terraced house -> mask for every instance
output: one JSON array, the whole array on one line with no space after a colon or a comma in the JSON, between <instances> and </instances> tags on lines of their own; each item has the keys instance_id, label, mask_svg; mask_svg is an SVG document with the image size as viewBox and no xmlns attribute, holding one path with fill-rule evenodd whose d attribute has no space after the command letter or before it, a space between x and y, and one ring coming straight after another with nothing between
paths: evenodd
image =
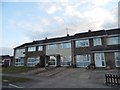
<instances>
[{"instance_id":1,"label":"terraced house","mask_svg":"<svg viewBox=\"0 0 120 90\"><path fill-rule=\"evenodd\" d=\"M26 43L15 48L14 49L14 65L17 66L34 66L38 64L42 67L49 66L55 66L53 67L60 66L65 66L82 67L86 67L91 64L95 64L95 66L100 68L104 68L108 66L112 68L115 68L120 67L120 48L119 50L120 44L120 28L116 28L114 29L105 30L93 31L89 30L88 32L80 33L70 36L68 35L64 37L52 38L50 39L46 38L43 40L34 41L29 43Z\"/></svg>"}]
</instances>

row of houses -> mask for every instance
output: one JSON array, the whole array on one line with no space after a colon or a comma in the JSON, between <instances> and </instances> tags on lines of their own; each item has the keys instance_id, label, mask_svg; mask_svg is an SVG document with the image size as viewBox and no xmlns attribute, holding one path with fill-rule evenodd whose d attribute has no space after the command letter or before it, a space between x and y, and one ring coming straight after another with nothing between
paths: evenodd
<instances>
[{"instance_id":1,"label":"row of houses","mask_svg":"<svg viewBox=\"0 0 120 90\"><path fill-rule=\"evenodd\" d=\"M34 66L39 65L40 67L51 66L57 67L58 66L63 66L82 67L86 67L91 64L93 64L97 67L104 68L108 66L112 68L115 68L120 67L120 48L119 50L120 44L120 28L117 28L113 29L105 30L93 31L89 30L88 32L80 33L70 36L68 35L64 37L50 38L51 39L46 38L43 40L39 40L27 43L25 43L15 48L14 49L14 61L13 65L16 66Z\"/></svg>"}]
</instances>

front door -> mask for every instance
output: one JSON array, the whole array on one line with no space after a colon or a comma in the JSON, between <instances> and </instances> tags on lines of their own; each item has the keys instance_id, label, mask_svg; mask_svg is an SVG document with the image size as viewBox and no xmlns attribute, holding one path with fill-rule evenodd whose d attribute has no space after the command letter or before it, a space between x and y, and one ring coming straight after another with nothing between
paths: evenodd
<instances>
[{"instance_id":1,"label":"front door","mask_svg":"<svg viewBox=\"0 0 120 90\"><path fill-rule=\"evenodd\" d=\"M10 66L10 60L4 60L4 65L6 66Z\"/></svg>"},{"instance_id":2,"label":"front door","mask_svg":"<svg viewBox=\"0 0 120 90\"><path fill-rule=\"evenodd\" d=\"M105 60L104 53L95 53L94 55L95 59L95 63L96 67L105 67Z\"/></svg>"}]
</instances>

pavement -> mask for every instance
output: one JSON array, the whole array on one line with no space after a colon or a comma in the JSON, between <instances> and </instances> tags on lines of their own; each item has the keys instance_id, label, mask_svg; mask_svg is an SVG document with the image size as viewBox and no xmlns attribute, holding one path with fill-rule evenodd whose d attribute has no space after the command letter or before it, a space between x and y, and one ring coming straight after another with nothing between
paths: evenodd
<instances>
[{"instance_id":1,"label":"pavement","mask_svg":"<svg viewBox=\"0 0 120 90\"><path fill-rule=\"evenodd\" d=\"M105 79L104 77L105 73L111 73L118 74L118 71L116 70L87 70L83 68L67 68L59 67L61 68L56 68L48 70L44 72L40 72L36 74L30 74L32 75L24 74L2 74L6 76L6 75L16 77L14 76L20 77L24 77L33 79L34 80L22 83L16 83L15 85L19 87L28 88L113 88L115 87L107 86L105 84Z\"/></svg>"}]
</instances>

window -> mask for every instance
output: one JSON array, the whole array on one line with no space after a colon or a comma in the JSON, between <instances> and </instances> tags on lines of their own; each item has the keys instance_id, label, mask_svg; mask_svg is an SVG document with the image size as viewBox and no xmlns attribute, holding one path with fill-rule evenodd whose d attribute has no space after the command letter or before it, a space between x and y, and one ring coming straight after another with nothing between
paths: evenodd
<instances>
[{"instance_id":1,"label":"window","mask_svg":"<svg viewBox=\"0 0 120 90\"><path fill-rule=\"evenodd\" d=\"M115 57L116 67L120 67L120 52L115 52Z\"/></svg>"},{"instance_id":2,"label":"window","mask_svg":"<svg viewBox=\"0 0 120 90\"><path fill-rule=\"evenodd\" d=\"M24 57L25 55L25 49L17 49L15 52L15 56L16 58L20 57Z\"/></svg>"},{"instance_id":3,"label":"window","mask_svg":"<svg viewBox=\"0 0 120 90\"><path fill-rule=\"evenodd\" d=\"M63 48L71 48L71 43L62 43L61 46Z\"/></svg>"},{"instance_id":4,"label":"window","mask_svg":"<svg viewBox=\"0 0 120 90\"><path fill-rule=\"evenodd\" d=\"M76 61L77 67L86 67L90 64L91 60L90 55L88 54L84 54L86 55L76 55Z\"/></svg>"},{"instance_id":5,"label":"window","mask_svg":"<svg viewBox=\"0 0 120 90\"><path fill-rule=\"evenodd\" d=\"M102 45L101 38L95 38L93 39L94 43L94 46L101 45Z\"/></svg>"},{"instance_id":6,"label":"window","mask_svg":"<svg viewBox=\"0 0 120 90\"><path fill-rule=\"evenodd\" d=\"M61 59L61 65L64 66L70 66L71 64L71 56L62 56Z\"/></svg>"},{"instance_id":7,"label":"window","mask_svg":"<svg viewBox=\"0 0 120 90\"><path fill-rule=\"evenodd\" d=\"M28 58L27 61L27 66L34 66L38 64L40 60L39 61L39 57L35 58Z\"/></svg>"},{"instance_id":8,"label":"window","mask_svg":"<svg viewBox=\"0 0 120 90\"><path fill-rule=\"evenodd\" d=\"M80 40L76 41L76 47L84 47L89 46L89 40Z\"/></svg>"},{"instance_id":9,"label":"window","mask_svg":"<svg viewBox=\"0 0 120 90\"><path fill-rule=\"evenodd\" d=\"M118 37L111 37L107 38L107 44L110 45L116 44L120 44L120 36Z\"/></svg>"},{"instance_id":10,"label":"window","mask_svg":"<svg viewBox=\"0 0 120 90\"><path fill-rule=\"evenodd\" d=\"M56 49L56 44L51 44L46 47L49 49Z\"/></svg>"},{"instance_id":11,"label":"window","mask_svg":"<svg viewBox=\"0 0 120 90\"><path fill-rule=\"evenodd\" d=\"M36 47L28 47L28 52L36 51Z\"/></svg>"},{"instance_id":12,"label":"window","mask_svg":"<svg viewBox=\"0 0 120 90\"><path fill-rule=\"evenodd\" d=\"M42 51L43 50L43 46L38 46L38 51Z\"/></svg>"},{"instance_id":13,"label":"window","mask_svg":"<svg viewBox=\"0 0 120 90\"><path fill-rule=\"evenodd\" d=\"M22 58L16 58L15 61L15 66L24 66L24 58L20 57Z\"/></svg>"}]
</instances>

